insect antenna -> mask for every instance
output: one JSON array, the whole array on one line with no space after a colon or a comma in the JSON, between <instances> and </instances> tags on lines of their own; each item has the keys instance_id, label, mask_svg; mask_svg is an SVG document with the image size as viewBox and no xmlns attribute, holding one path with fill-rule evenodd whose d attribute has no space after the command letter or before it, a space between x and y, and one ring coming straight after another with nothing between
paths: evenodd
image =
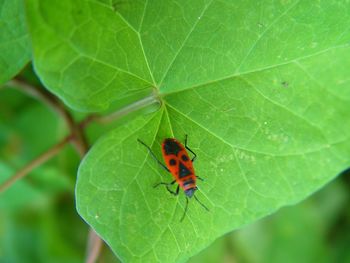
<instances>
[{"instance_id":1,"label":"insect antenna","mask_svg":"<svg viewBox=\"0 0 350 263\"><path fill-rule=\"evenodd\" d=\"M184 213L180 221L181 223L183 221L187 212L188 206L188 197L186 197L186 203Z\"/></svg>"},{"instance_id":2,"label":"insect antenna","mask_svg":"<svg viewBox=\"0 0 350 263\"><path fill-rule=\"evenodd\" d=\"M197 198L194 194L194 197L199 204L206 210L209 212L209 209Z\"/></svg>"}]
</instances>

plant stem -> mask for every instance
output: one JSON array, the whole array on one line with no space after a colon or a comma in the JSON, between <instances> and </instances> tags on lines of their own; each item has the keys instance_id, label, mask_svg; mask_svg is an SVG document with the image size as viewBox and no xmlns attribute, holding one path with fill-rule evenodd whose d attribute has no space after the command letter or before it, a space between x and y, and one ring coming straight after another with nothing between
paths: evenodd
<instances>
[{"instance_id":1,"label":"plant stem","mask_svg":"<svg viewBox=\"0 0 350 263\"><path fill-rule=\"evenodd\" d=\"M3 183L0 186L0 193L4 192L6 190L11 186L18 180L24 177L33 170L40 165L44 163L60 152L64 147L71 139L72 136L68 136L58 143L29 163L9 178Z\"/></svg>"},{"instance_id":2,"label":"plant stem","mask_svg":"<svg viewBox=\"0 0 350 263\"><path fill-rule=\"evenodd\" d=\"M59 100L52 94L45 89L43 88L32 85L21 79L17 77L7 82L6 86L16 89L24 93L45 103L50 108L61 116L66 122L67 123L71 123L71 118L69 113L65 108L62 102Z\"/></svg>"},{"instance_id":3,"label":"plant stem","mask_svg":"<svg viewBox=\"0 0 350 263\"><path fill-rule=\"evenodd\" d=\"M92 263L96 262L97 259L101 251L101 250L103 243L102 239L100 238L92 228L90 228L89 231L87 247L87 254L86 258L85 263Z\"/></svg>"},{"instance_id":4,"label":"plant stem","mask_svg":"<svg viewBox=\"0 0 350 263\"><path fill-rule=\"evenodd\" d=\"M131 104L124 107L117 111L105 116L97 116L95 120L97 122L102 124L109 123L122 117L132 112L134 112L145 107L153 104L158 103L160 104L160 102L154 93L153 95L144 98Z\"/></svg>"},{"instance_id":5,"label":"plant stem","mask_svg":"<svg viewBox=\"0 0 350 263\"><path fill-rule=\"evenodd\" d=\"M69 129L73 137L72 143L78 152L81 157L87 152L86 144L86 140L81 129L77 125L74 119L70 113L65 107L63 103L56 97L45 89L29 84L23 80L17 77L17 78L11 80L6 84L12 87L25 93L41 101L50 107L54 111L60 115L65 122Z\"/></svg>"}]
</instances>

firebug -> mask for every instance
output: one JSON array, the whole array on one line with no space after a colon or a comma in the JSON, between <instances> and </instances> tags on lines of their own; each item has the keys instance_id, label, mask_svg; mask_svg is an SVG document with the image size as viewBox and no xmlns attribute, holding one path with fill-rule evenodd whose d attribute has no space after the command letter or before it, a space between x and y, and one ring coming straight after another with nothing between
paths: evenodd
<instances>
[{"instance_id":1,"label":"firebug","mask_svg":"<svg viewBox=\"0 0 350 263\"><path fill-rule=\"evenodd\" d=\"M165 185L168 191L175 196L179 194L179 188L183 189L186 197L186 204L185 208L184 213L180 221L184 220L188 207L188 202L189 198L194 197L199 204L208 211L210 210L194 195L196 190L198 190L196 183L196 179L204 180L203 179L195 175L193 164L197 156L187 145L187 134L185 140L185 145L182 145L177 139L173 138L167 138L163 140L162 145L162 153L165 164L158 160L154 153L152 151L150 147L140 140L138 139L139 142L146 147L151 155L158 163L162 167L167 171L171 173L174 179L171 183L162 182L158 183L153 187L157 187L160 185ZM175 183L179 184L178 185L175 192L170 189L169 186ZM193 154L193 158L191 160L187 151L187 150Z\"/></svg>"}]
</instances>

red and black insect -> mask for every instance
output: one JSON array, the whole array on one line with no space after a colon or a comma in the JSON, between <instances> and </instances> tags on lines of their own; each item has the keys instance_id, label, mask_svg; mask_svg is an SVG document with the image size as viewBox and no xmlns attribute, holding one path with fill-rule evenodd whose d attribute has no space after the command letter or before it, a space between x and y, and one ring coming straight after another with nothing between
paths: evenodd
<instances>
[{"instance_id":1,"label":"red and black insect","mask_svg":"<svg viewBox=\"0 0 350 263\"><path fill-rule=\"evenodd\" d=\"M186 214L188 206L188 200L193 196L200 205L209 212L209 209L202 203L199 200L194 194L198 189L196 185L196 179L204 180L203 179L195 175L193 164L197 156L187 145L187 136L186 134L185 145L184 147L179 141L174 138L167 138L163 140L162 147L162 153L164 160L166 164L165 165L160 161L157 158L148 145L138 139L138 141L146 147L150 153L153 158L167 171L171 173L174 178L172 182L168 183L164 182L157 183L154 187L158 187L160 185L165 185L168 191L174 195L178 195L180 187L183 189L186 196L186 204L185 208L184 213L180 221L182 221ZM174 182L178 184L176 192L172 191L169 186L174 184ZM194 156L191 160L186 150L186 149L191 152Z\"/></svg>"}]
</instances>

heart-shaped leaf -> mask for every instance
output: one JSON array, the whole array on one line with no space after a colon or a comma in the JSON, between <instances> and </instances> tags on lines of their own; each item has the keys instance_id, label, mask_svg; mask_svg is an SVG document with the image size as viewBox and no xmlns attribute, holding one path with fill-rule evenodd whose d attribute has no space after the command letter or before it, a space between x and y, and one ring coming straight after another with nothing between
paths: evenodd
<instances>
[{"instance_id":1,"label":"heart-shaped leaf","mask_svg":"<svg viewBox=\"0 0 350 263\"><path fill-rule=\"evenodd\" d=\"M76 191L77 207L80 214L106 241L120 258L126 261L155 262L184 261L221 235L270 213L282 206L298 202L315 191L335 176L349 164L350 141L347 132L350 127L350 93L348 71L350 64L349 39L350 5L345 1L314 2L310 1L282 1L266 2L246 1L118 1L48 1L29 0L28 14L33 42L36 70L49 88L72 106L84 110L103 110L121 99L136 94L142 90L154 86L162 97L163 104L159 111L151 115L139 117L105 135L92 148L80 167ZM187 217L180 223L185 201L183 194L175 198L164 189L153 189L154 183L171 181L172 177L156 165L145 147L137 142L138 138L151 146L157 157L161 159L160 144L165 137L174 137L184 141L185 134L189 134L189 145L198 155L195 167L197 174L207 180L199 183L198 198L211 209L208 214L194 199L190 202Z\"/></svg>"},{"instance_id":2,"label":"heart-shaped leaf","mask_svg":"<svg viewBox=\"0 0 350 263\"><path fill-rule=\"evenodd\" d=\"M4 83L18 73L29 60L30 58L30 50L27 30L26 29L24 20L25 20L24 10L22 0L11 0L9 1L1 1L0 4L0 84Z\"/></svg>"}]
</instances>

